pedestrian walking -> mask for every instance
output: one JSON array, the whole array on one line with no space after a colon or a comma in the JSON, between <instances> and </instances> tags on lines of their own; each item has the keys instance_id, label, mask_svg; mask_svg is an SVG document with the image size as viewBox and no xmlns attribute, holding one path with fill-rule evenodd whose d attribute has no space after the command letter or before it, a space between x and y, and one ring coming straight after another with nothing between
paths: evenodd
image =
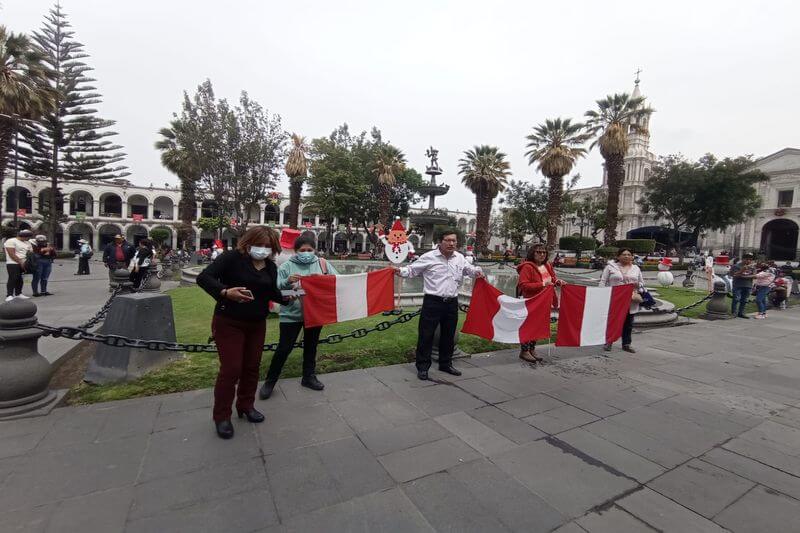
<instances>
[{"instance_id":1,"label":"pedestrian walking","mask_svg":"<svg viewBox=\"0 0 800 533\"><path fill-rule=\"evenodd\" d=\"M256 226L247 230L238 242L236 250L225 252L201 272L197 279L197 284L217 301L211 326L218 350L220 366L214 390L213 420L219 437L226 439L234 437L234 428L230 421L232 405L235 396L237 413L240 418L244 417L252 423L264 422L264 415L253 407L259 379L259 370L266 330L266 321L269 311L269 301L283 303L283 298L277 286L277 268L274 259L281 249L277 232L264 226Z\"/></svg>"},{"instance_id":2,"label":"pedestrian walking","mask_svg":"<svg viewBox=\"0 0 800 533\"><path fill-rule=\"evenodd\" d=\"M282 369L301 331L303 332L303 357L301 386L320 391L325 388L316 375L316 361L317 349L322 327L304 327L303 305L302 297L280 307L280 335L277 348L273 356L259 395L262 400L270 397L280 375ZM294 241L293 246L295 253L278 268L278 289L283 290L290 290L301 286L303 277L318 274L338 274L337 270L323 258L318 257L315 252L315 243L313 237L301 236Z\"/></svg>"},{"instance_id":3,"label":"pedestrian walking","mask_svg":"<svg viewBox=\"0 0 800 533\"><path fill-rule=\"evenodd\" d=\"M16 238L9 238L4 244L6 259L6 266L8 275L7 286L7 295L6 302L16 298L27 299L28 297L22 294L23 282L23 273L29 273L32 269L32 261L33 245L29 242L33 234L30 230L21 230Z\"/></svg>"},{"instance_id":4,"label":"pedestrian walking","mask_svg":"<svg viewBox=\"0 0 800 533\"><path fill-rule=\"evenodd\" d=\"M548 251L545 244L538 243L530 247L525 261L517 266L518 277L517 288L517 297L531 298L543 291L545 287L552 285L560 286L565 283L558 278L552 264L548 260ZM530 363L540 362L544 360L535 354L535 341L520 344L520 359ZM552 304L553 308L558 308L558 298L554 291Z\"/></svg>"},{"instance_id":5,"label":"pedestrian walking","mask_svg":"<svg viewBox=\"0 0 800 533\"><path fill-rule=\"evenodd\" d=\"M48 286L48 281L52 271L53 260L58 256L56 250L48 244L46 235L37 235L34 240L33 252L36 257L35 268L32 274L32 289L34 297L48 296L53 294L47 290Z\"/></svg>"},{"instance_id":6,"label":"pedestrian walking","mask_svg":"<svg viewBox=\"0 0 800 533\"><path fill-rule=\"evenodd\" d=\"M768 264L762 263L757 265L757 272L754 281L754 288L758 313L756 319L763 319L767 318L767 299L772 286L776 278L774 271Z\"/></svg>"},{"instance_id":7,"label":"pedestrian walking","mask_svg":"<svg viewBox=\"0 0 800 533\"><path fill-rule=\"evenodd\" d=\"M396 269L398 276L409 278L423 276L424 295L418 329L418 339L416 351L416 364L418 379L427 380L430 366L434 335L438 326L440 330L439 343L439 371L460 377L461 372L452 366L452 357L454 349L454 340L458 319L458 293L465 275L475 278L484 278L481 268L468 263L462 254L456 251L458 241L456 231L449 231L442 232L440 242L436 248L424 254L417 260L408 266Z\"/></svg>"},{"instance_id":8,"label":"pedestrian walking","mask_svg":"<svg viewBox=\"0 0 800 533\"><path fill-rule=\"evenodd\" d=\"M731 309L731 313L737 317L745 319L750 318L744 312L745 306L752 289L753 281L756 276L756 272L753 263L753 254L745 253L741 261L735 263L730 269L729 273L732 279L732 290L733 296Z\"/></svg>"},{"instance_id":9,"label":"pedestrian walking","mask_svg":"<svg viewBox=\"0 0 800 533\"><path fill-rule=\"evenodd\" d=\"M93 255L93 251L87 240L83 239L77 240L78 246L78 271L75 275L90 275L89 261Z\"/></svg>"},{"instance_id":10,"label":"pedestrian walking","mask_svg":"<svg viewBox=\"0 0 800 533\"><path fill-rule=\"evenodd\" d=\"M628 314L623 325L622 336L622 350L631 353L636 353L632 345L632 337L634 316L639 310L639 305L643 299L638 290L644 287L644 281L641 270L633 261L633 252L628 248L620 248L617 253L616 261L609 261L603 272L599 283L600 287L634 284L633 295ZM604 347L605 351L611 351L612 343L607 343Z\"/></svg>"},{"instance_id":11,"label":"pedestrian walking","mask_svg":"<svg viewBox=\"0 0 800 533\"><path fill-rule=\"evenodd\" d=\"M116 234L112 242L108 243L104 248L102 261L108 270L109 274L109 279L113 281L113 272L118 269L128 269L130 261L135 253L134 248L126 241L122 235Z\"/></svg>"},{"instance_id":12,"label":"pedestrian walking","mask_svg":"<svg viewBox=\"0 0 800 533\"><path fill-rule=\"evenodd\" d=\"M150 266L154 261L154 251L152 247L152 243L150 239L145 238L140 240L130 264L130 273L129 278L135 289L140 288L142 281Z\"/></svg>"}]
</instances>

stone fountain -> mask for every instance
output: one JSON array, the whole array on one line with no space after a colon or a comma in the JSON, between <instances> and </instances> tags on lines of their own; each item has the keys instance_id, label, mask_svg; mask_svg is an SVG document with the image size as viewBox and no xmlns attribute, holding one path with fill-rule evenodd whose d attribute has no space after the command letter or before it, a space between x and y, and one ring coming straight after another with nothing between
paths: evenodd
<instances>
[{"instance_id":1,"label":"stone fountain","mask_svg":"<svg viewBox=\"0 0 800 533\"><path fill-rule=\"evenodd\" d=\"M420 252L434 248L434 226L448 224L449 218L447 210L435 208L435 197L445 195L449 190L449 185L436 183L436 177L443 173L438 163L438 151L431 146L426 152L426 157L430 158L430 163L426 168L425 172L429 177L429 182L416 190L421 194L428 197L428 207L422 211L409 215L415 232L420 236Z\"/></svg>"}]
</instances>

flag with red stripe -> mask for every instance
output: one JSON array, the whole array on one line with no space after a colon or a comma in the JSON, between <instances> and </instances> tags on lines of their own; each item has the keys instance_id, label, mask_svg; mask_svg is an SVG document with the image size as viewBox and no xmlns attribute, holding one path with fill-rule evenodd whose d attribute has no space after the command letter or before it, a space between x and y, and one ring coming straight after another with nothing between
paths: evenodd
<instances>
[{"instance_id":1,"label":"flag with red stripe","mask_svg":"<svg viewBox=\"0 0 800 533\"><path fill-rule=\"evenodd\" d=\"M474 286L469 308L462 332L499 342L516 344L550 337L550 312L553 296L553 287L549 286L532 298L521 299L506 295L483 279L477 279Z\"/></svg>"},{"instance_id":2,"label":"flag with red stripe","mask_svg":"<svg viewBox=\"0 0 800 533\"><path fill-rule=\"evenodd\" d=\"M385 311L394 310L394 270L389 268L352 275L314 275L302 278L301 287L305 293L303 300L304 323L306 327L313 327L367 317Z\"/></svg>"},{"instance_id":3,"label":"flag with red stripe","mask_svg":"<svg viewBox=\"0 0 800 533\"><path fill-rule=\"evenodd\" d=\"M589 287L577 285L565 285L561 290L556 346L590 346L614 342L621 336L623 326L630 308L631 298L635 285L627 284L611 287Z\"/></svg>"}]
</instances>

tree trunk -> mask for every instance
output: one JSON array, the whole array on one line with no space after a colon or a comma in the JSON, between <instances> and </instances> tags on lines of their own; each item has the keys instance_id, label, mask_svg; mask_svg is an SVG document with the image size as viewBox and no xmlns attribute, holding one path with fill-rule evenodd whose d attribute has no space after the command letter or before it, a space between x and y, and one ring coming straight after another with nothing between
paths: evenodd
<instances>
[{"instance_id":1,"label":"tree trunk","mask_svg":"<svg viewBox=\"0 0 800 533\"><path fill-rule=\"evenodd\" d=\"M302 178L292 178L290 181L290 193L289 214L290 218L289 223L289 227L296 230L298 226L299 208L301 198L303 183ZM285 218L283 223L286 223Z\"/></svg>"},{"instance_id":2,"label":"tree trunk","mask_svg":"<svg viewBox=\"0 0 800 533\"><path fill-rule=\"evenodd\" d=\"M387 184L379 184L378 190L379 212L379 221L384 227L384 231L387 232L391 229L390 213L390 209L391 187Z\"/></svg>"},{"instance_id":3,"label":"tree trunk","mask_svg":"<svg viewBox=\"0 0 800 533\"><path fill-rule=\"evenodd\" d=\"M58 143L54 141L53 145L51 175L51 185L49 205L49 219L48 236L49 242L55 245L56 243L56 231L58 216L58 209L56 205L56 201L58 184Z\"/></svg>"},{"instance_id":4,"label":"tree trunk","mask_svg":"<svg viewBox=\"0 0 800 533\"><path fill-rule=\"evenodd\" d=\"M625 178L624 161L624 154L612 154L606 160L608 195L606 217L606 225L604 235L604 243L606 246L613 245L617 239L617 231L619 203L621 188Z\"/></svg>"},{"instance_id":5,"label":"tree trunk","mask_svg":"<svg viewBox=\"0 0 800 533\"><path fill-rule=\"evenodd\" d=\"M13 132L13 128L11 120L3 118L0 118L0 225L2 222L2 213L4 209L2 188L4 180L5 173L8 166L8 155L11 151Z\"/></svg>"},{"instance_id":6,"label":"tree trunk","mask_svg":"<svg viewBox=\"0 0 800 533\"><path fill-rule=\"evenodd\" d=\"M549 182L547 208L547 239L546 244L548 250L555 250L558 240L558 230L561 213L561 207L563 192L563 176L551 176Z\"/></svg>"},{"instance_id":7,"label":"tree trunk","mask_svg":"<svg viewBox=\"0 0 800 533\"><path fill-rule=\"evenodd\" d=\"M484 193L479 194L481 195L476 195L476 205L477 209L476 218L476 250L484 254L488 252L489 240L489 230L488 232L492 202L493 199Z\"/></svg>"}]
</instances>

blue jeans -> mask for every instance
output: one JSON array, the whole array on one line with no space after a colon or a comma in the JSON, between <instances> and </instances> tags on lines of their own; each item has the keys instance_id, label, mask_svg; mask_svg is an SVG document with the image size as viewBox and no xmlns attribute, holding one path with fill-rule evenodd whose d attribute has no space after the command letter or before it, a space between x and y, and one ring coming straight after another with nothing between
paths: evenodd
<instances>
[{"instance_id":1,"label":"blue jeans","mask_svg":"<svg viewBox=\"0 0 800 533\"><path fill-rule=\"evenodd\" d=\"M735 287L732 289L733 297L731 311L732 315L744 316L744 311L747 300L751 292L751 287Z\"/></svg>"},{"instance_id":2,"label":"blue jeans","mask_svg":"<svg viewBox=\"0 0 800 533\"><path fill-rule=\"evenodd\" d=\"M766 313L767 307L767 297L770 290L770 286L760 286L756 288L756 301L759 313L762 314Z\"/></svg>"},{"instance_id":3,"label":"blue jeans","mask_svg":"<svg viewBox=\"0 0 800 533\"><path fill-rule=\"evenodd\" d=\"M52 270L52 262L40 260L37 265L32 277L32 290L34 294L47 292L47 283Z\"/></svg>"}]
</instances>

